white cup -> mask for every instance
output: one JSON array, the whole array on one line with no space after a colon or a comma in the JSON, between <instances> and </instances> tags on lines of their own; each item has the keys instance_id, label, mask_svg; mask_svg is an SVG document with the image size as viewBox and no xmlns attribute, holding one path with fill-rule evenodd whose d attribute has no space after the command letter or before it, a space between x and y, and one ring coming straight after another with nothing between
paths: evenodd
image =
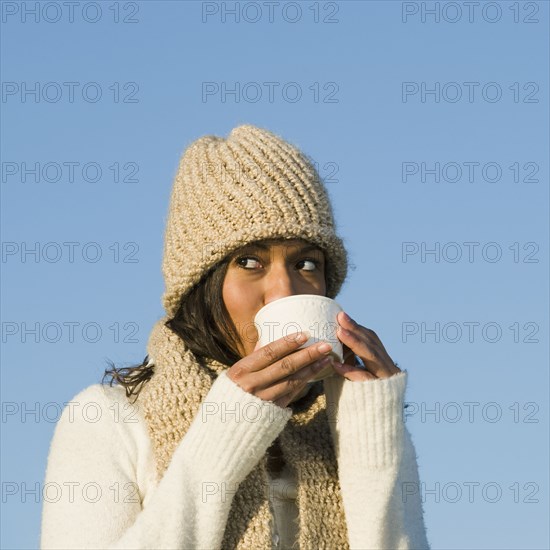
<instances>
[{"instance_id":1,"label":"white cup","mask_svg":"<svg viewBox=\"0 0 550 550\"><path fill-rule=\"evenodd\" d=\"M343 347L336 335L336 331L339 325L337 321L337 314L344 309L337 302L330 298L323 296L308 294L290 296L273 301L259 310L254 319L259 338L259 346L262 347L278 339L300 331L309 331L310 337L298 350L321 341L328 341L332 346L331 353L337 362L343 362ZM335 374L332 365L328 365L310 381L318 381Z\"/></svg>"}]
</instances>

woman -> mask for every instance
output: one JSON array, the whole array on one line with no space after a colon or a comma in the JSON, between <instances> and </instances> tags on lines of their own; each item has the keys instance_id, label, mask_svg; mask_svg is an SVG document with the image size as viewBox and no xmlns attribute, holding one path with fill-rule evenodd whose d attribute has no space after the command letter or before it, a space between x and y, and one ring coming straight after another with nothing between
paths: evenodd
<instances>
[{"instance_id":1,"label":"woman","mask_svg":"<svg viewBox=\"0 0 550 550\"><path fill-rule=\"evenodd\" d=\"M154 326L147 345L147 357L140 367L107 371L112 385L94 384L73 398L81 407L66 407L53 436L46 474L41 548L267 549L271 548L330 549L429 549L423 517L415 452L402 416L407 374L394 364L375 333L340 313L338 336L345 348L345 364L334 363L334 376L310 384L312 376L327 364L327 350L315 345L301 350L300 332L260 348L253 318L266 303L293 294L337 295L347 275L347 253L336 229L327 193L309 159L295 147L268 131L247 124L233 129L227 139L207 135L193 142L182 156L174 182L166 228L163 263L165 317ZM51 499L46 488L68 487Z\"/></svg>"}]
</instances>

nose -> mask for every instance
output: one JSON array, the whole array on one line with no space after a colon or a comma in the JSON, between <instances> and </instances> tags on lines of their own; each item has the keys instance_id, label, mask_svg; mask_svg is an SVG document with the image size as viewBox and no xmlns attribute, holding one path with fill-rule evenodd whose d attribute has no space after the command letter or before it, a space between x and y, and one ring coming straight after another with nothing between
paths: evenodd
<instances>
[{"instance_id":1,"label":"nose","mask_svg":"<svg viewBox=\"0 0 550 550\"><path fill-rule=\"evenodd\" d=\"M299 293L296 282L288 266L274 263L268 275L265 280L264 305L281 298L294 295Z\"/></svg>"}]
</instances>

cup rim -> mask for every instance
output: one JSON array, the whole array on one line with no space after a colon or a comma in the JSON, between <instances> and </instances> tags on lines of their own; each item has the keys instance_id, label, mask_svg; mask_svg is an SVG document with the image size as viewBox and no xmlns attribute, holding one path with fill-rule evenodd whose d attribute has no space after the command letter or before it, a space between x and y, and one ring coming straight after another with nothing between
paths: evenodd
<instances>
[{"instance_id":1,"label":"cup rim","mask_svg":"<svg viewBox=\"0 0 550 550\"><path fill-rule=\"evenodd\" d=\"M260 312L266 311L276 304L278 305L284 302L290 302L300 300L314 299L327 302L333 303L337 305L341 310L343 310L342 306L335 300L326 296L311 294L299 294L290 296L280 298L264 306L255 314L255 320Z\"/></svg>"}]
</instances>

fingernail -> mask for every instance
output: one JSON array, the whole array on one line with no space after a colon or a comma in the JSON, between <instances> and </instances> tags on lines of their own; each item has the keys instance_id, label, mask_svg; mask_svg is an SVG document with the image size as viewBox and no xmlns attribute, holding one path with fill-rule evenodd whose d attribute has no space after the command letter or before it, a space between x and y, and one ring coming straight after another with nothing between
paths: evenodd
<instances>
[{"instance_id":1,"label":"fingernail","mask_svg":"<svg viewBox=\"0 0 550 550\"><path fill-rule=\"evenodd\" d=\"M352 320L347 313L343 312L343 316L345 320L350 321Z\"/></svg>"},{"instance_id":2,"label":"fingernail","mask_svg":"<svg viewBox=\"0 0 550 550\"><path fill-rule=\"evenodd\" d=\"M327 353L331 351L332 349L332 345L326 342L324 342L317 346L318 351L322 352L323 353Z\"/></svg>"},{"instance_id":3,"label":"fingernail","mask_svg":"<svg viewBox=\"0 0 550 550\"><path fill-rule=\"evenodd\" d=\"M306 342L309 338L309 333L305 332L302 332L297 336L296 341L298 343L302 343Z\"/></svg>"}]
</instances>

